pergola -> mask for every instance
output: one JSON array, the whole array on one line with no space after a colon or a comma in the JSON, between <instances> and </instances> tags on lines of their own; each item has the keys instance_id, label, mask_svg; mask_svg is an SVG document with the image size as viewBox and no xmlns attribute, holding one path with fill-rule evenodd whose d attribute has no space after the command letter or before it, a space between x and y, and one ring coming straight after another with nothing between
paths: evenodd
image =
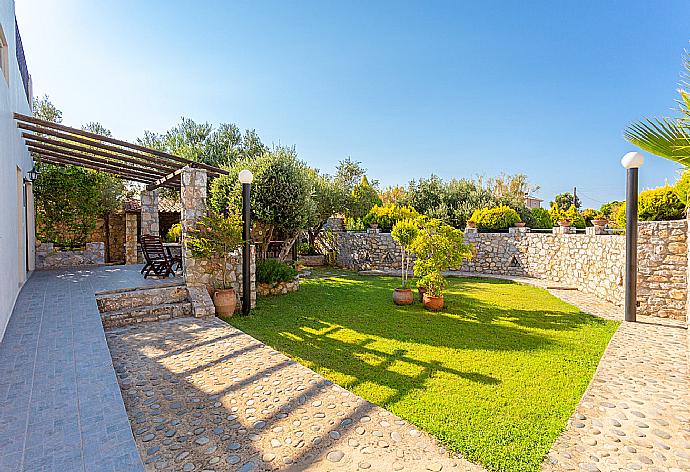
<instances>
[{"instance_id":1,"label":"pergola","mask_svg":"<svg viewBox=\"0 0 690 472\"><path fill-rule=\"evenodd\" d=\"M14 116L17 121L17 127L23 130L22 135L29 150L39 156L42 162L58 165L74 165L111 174L126 180L143 183L148 191L154 190L160 187L180 188L180 176L184 167L205 169L210 178L228 173L224 169L180 157L158 150L149 148L117 139L70 127L29 116L15 113Z\"/></svg>"}]
</instances>

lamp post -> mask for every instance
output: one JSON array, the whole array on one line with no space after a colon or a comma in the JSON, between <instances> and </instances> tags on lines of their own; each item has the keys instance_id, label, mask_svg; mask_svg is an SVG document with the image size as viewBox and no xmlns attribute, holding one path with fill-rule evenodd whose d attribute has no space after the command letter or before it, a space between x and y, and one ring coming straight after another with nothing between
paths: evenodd
<instances>
[{"instance_id":1,"label":"lamp post","mask_svg":"<svg viewBox=\"0 0 690 472\"><path fill-rule=\"evenodd\" d=\"M251 171L245 169L239 172L238 178L242 185L242 205L243 227L243 238L244 242L243 251L243 281L242 304L242 314L246 316L249 314L251 307L251 296L250 251L250 228L251 224L250 205L250 187L253 180L253 175Z\"/></svg>"},{"instance_id":2,"label":"lamp post","mask_svg":"<svg viewBox=\"0 0 690 472\"><path fill-rule=\"evenodd\" d=\"M622 157L621 162L622 166L627 169L626 200L626 255L625 278L626 282L625 293L625 321L636 322L637 294L637 243L638 221L638 170L644 162L644 156L637 152L629 152Z\"/></svg>"}]
</instances>

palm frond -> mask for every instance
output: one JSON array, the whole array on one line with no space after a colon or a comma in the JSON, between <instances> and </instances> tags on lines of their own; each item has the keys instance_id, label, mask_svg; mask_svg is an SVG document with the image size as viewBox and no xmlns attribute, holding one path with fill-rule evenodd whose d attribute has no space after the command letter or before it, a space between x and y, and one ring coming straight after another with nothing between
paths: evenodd
<instances>
[{"instance_id":1,"label":"palm frond","mask_svg":"<svg viewBox=\"0 0 690 472\"><path fill-rule=\"evenodd\" d=\"M625 138L631 143L646 151L656 155L673 161L690 168L690 128L678 120L666 118L660 118L653 121L648 119L642 122L634 123L628 126L624 134Z\"/></svg>"}]
</instances>

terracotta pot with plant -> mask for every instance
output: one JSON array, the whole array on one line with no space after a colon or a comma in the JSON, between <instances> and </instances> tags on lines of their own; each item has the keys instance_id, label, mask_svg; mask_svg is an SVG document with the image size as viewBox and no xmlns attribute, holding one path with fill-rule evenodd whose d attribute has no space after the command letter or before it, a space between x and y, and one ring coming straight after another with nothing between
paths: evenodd
<instances>
[{"instance_id":1,"label":"terracotta pot with plant","mask_svg":"<svg viewBox=\"0 0 690 472\"><path fill-rule=\"evenodd\" d=\"M425 308L431 311L440 311L444 306L444 299L443 292L447 287L447 281L440 272L434 271L427 274L420 279L419 283L425 290L423 297L423 304Z\"/></svg>"},{"instance_id":2,"label":"terracotta pot with plant","mask_svg":"<svg viewBox=\"0 0 690 472\"><path fill-rule=\"evenodd\" d=\"M467 227L470 228L476 228L477 226L477 225L476 221L472 220L468 220L467 223Z\"/></svg>"},{"instance_id":3,"label":"terracotta pot with plant","mask_svg":"<svg viewBox=\"0 0 690 472\"><path fill-rule=\"evenodd\" d=\"M412 219L405 219L397 222L393 227L391 231L391 235L395 241L399 243L401 247L402 258L401 265L401 279L402 283L400 288L395 289L393 295L393 300L396 305L409 305L413 303L413 295L412 291L408 286L410 263L410 254L408 249L413 243L419 232L417 225Z\"/></svg>"},{"instance_id":4,"label":"terracotta pot with plant","mask_svg":"<svg viewBox=\"0 0 690 472\"><path fill-rule=\"evenodd\" d=\"M222 276L219 288L214 280L212 298L218 315L227 316L234 314L237 303L237 295L229 280L227 267L229 254L239 248L243 244L241 218L237 215L233 214L226 216L219 214L210 214L200 220L194 228L186 235L185 240L186 245L194 257L198 257L208 260L214 269L220 269Z\"/></svg>"},{"instance_id":5,"label":"terracotta pot with plant","mask_svg":"<svg viewBox=\"0 0 690 472\"><path fill-rule=\"evenodd\" d=\"M418 222L419 232L409 249L417 255L414 265L414 275L420 278L417 284L424 305L431 310L440 310L444 304L443 292L447 286L445 278L441 275L441 271L460 267L463 261L472 257L471 247L463 243L463 232L443 223L436 219L421 218Z\"/></svg>"},{"instance_id":6,"label":"terracotta pot with plant","mask_svg":"<svg viewBox=\"0 0 690 472\"><path fill-rule=\"evenodd\" d=\"M568 219L559 219L558 222L559 226L564 227L570 227L572 224L572 220Z\"/></svg>"}]
</instances>

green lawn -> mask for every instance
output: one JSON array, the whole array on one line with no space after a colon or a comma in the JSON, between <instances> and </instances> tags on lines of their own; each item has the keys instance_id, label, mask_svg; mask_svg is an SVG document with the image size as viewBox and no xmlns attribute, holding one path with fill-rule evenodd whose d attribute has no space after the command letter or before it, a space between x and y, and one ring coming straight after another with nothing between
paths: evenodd
<instances>
[{"instance_id":1,"label":"green lawn","mask_svg":"<svg viewBox=\"0 0 690 472\"><path fill-rule=\"evenodd\" d=\"M400 282L391 277L368 277L345 273L340 278L304 280L297 293L259 299L257 309L248 318L232 317L228 322L357 394L391 411L435 436L453 450L494 471L535 471L565 425L592 377L602 353L618 324L589 316L540 289L504 281L484 279L451 279L444 312L426 312L419 303L406 307L395 306L391 300L391 290Z\"/></svg>"}]
</instances>

